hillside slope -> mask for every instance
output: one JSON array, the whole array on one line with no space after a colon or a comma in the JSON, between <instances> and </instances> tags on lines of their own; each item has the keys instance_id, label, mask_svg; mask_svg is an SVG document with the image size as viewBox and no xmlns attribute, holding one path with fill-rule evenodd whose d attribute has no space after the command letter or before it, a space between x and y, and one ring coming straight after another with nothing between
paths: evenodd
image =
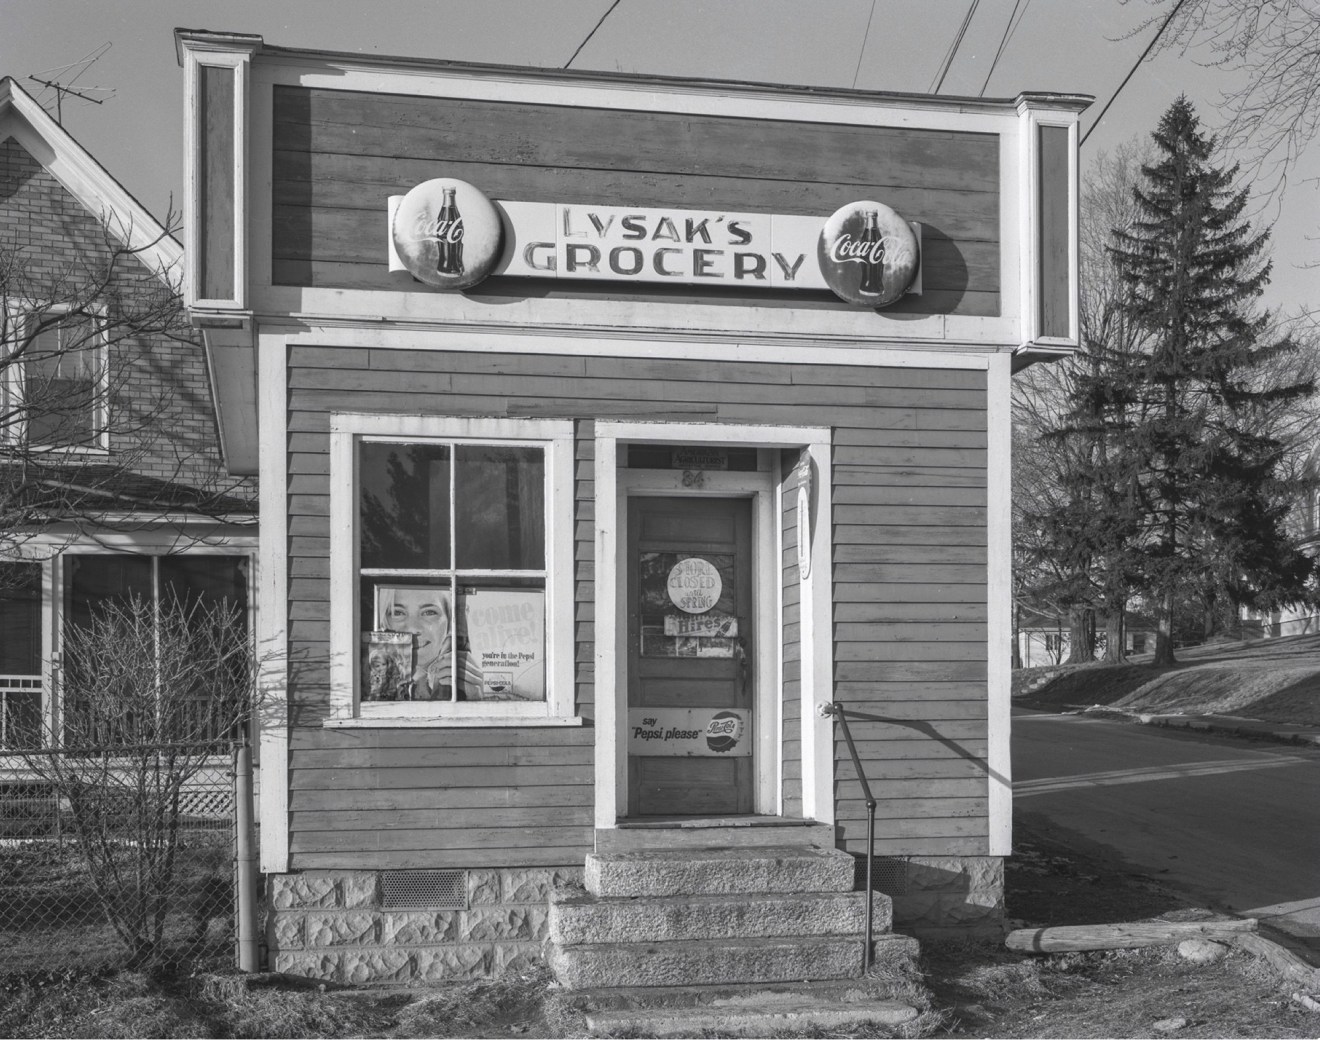
<instances>
[{"instance_id":1,"label":"hillside slope","mask_svg":"<svg viewBox=\"0 0 1320 1040\"><path fill-rule=\"evenodd\" d=\"M1098 664L1056 669L1034 669L1015 674L1015 698L1019 703L1045 708L1105 706L1130 713L1230 715L1276 722L1320 725L1320 634L1245 643L1226 643L1180 651L1180 663L1172 669L1157 669L1149 664L1149 656L1133 658L1128 664L1112 666ZM1046 673L1058 671L1051 679Z\"/></svg>"}]
</instances>

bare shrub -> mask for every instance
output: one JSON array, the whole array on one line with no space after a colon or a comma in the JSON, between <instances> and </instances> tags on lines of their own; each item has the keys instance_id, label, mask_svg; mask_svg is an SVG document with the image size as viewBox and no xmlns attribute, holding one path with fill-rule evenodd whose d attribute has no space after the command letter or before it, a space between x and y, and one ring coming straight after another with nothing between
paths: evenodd
<instances>
[{"instance_id":1,"label":"bare shrub","mask_svg":"<svg viewBox=\"0 0 1320 1040\"><path fill-rule=\"evenodd\" d=\"M186 602L168 597L159 602L135 597L98 605L86 626L69 626L64 635L63 712L48 740L52 750L24 752L29 768L53 787L68 809L71 827L100 907L135 965L158 960L166 954L166 918L176 903L196 896L180 885L179 852L197 801L199 781L244 733L254 705L253 669L244 613L231 603Z\"/></svg>"}]
</instances>

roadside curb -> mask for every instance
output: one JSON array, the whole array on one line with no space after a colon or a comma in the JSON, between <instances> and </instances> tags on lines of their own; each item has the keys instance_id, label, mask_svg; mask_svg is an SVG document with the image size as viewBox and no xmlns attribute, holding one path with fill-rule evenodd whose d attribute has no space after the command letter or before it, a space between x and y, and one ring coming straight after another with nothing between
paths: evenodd
<instances>
[{"instance_id":1,"label":"roadside curb","mask_svg":"<svg viewBox=\"0 0 1320 1040\"><path fill-rule=\"evenodd\" d=\"M1250 719L1245 717L1162 714L1121 709L1106 705L1059 705L1043 706L1020 701L1013 707L1048 714L1073 715L1175 729L1217 734L1251 740L1306 746L1320 746L1320 728Z\"/></svg>"},{"instance_id":2,"label":"roadside curb","mask_svg":"<svg viewBox=\"0 0 1320 1040\"><path fill-rule=\"evenodd\" d=\"M1268 740L1282 743L1320 746L1320 732L1304 728L1276 728L1277 724L1273 725L1252 720L1215 719L1193 716L1178 716L1138 713L1127 716L1140 724L1221 734L1259 740Z\"/></svg>"}]
</instances>

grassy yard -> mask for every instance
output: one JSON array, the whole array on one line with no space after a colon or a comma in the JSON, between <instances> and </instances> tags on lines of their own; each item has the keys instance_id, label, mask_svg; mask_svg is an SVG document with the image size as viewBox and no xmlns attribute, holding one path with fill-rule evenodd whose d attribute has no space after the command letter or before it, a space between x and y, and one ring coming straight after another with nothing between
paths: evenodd
<instances>
[{"instance_id":1,"label":"grassy yard","mask_svg":"<svg viewBox=\"0 0 1320 1040\"><path fill-rule=\"evenodd\" d=\"M1233 715L1273 722L1320 726L1320 636L1312 635L1252 642L1218 644L1181 651L1178 665L1170 669L1154 669L1148 658L1138 657L1123 665L1093 664L1022 670L1014 675L1015 697L1032 706L1046 708L1084 708L1098 705L1130 713L1203 715L1208 714Z\"/></svg>"}]
</instances>

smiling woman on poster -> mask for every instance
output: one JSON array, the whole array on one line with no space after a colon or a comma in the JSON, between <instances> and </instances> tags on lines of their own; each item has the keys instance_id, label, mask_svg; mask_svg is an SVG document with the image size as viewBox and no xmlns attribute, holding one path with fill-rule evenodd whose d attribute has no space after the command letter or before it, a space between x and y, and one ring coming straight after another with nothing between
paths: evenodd
<instances>
[{"instance_id":1,"label":"smiling woman on poster","mask_svg":"<svg viewBox=\"0 0 1320 1040\"><path fill-rule=\"evenodd\" d=\"M453 662L451 593L445 589L424 587L382 586L377 589L377 621L383 630L410 633L415 637L415 654L412 695L413 700L450 700ZM476 699L481 688L481 676L467 654L462 654L458 699Z\"/></svg>"}]
</instances>

